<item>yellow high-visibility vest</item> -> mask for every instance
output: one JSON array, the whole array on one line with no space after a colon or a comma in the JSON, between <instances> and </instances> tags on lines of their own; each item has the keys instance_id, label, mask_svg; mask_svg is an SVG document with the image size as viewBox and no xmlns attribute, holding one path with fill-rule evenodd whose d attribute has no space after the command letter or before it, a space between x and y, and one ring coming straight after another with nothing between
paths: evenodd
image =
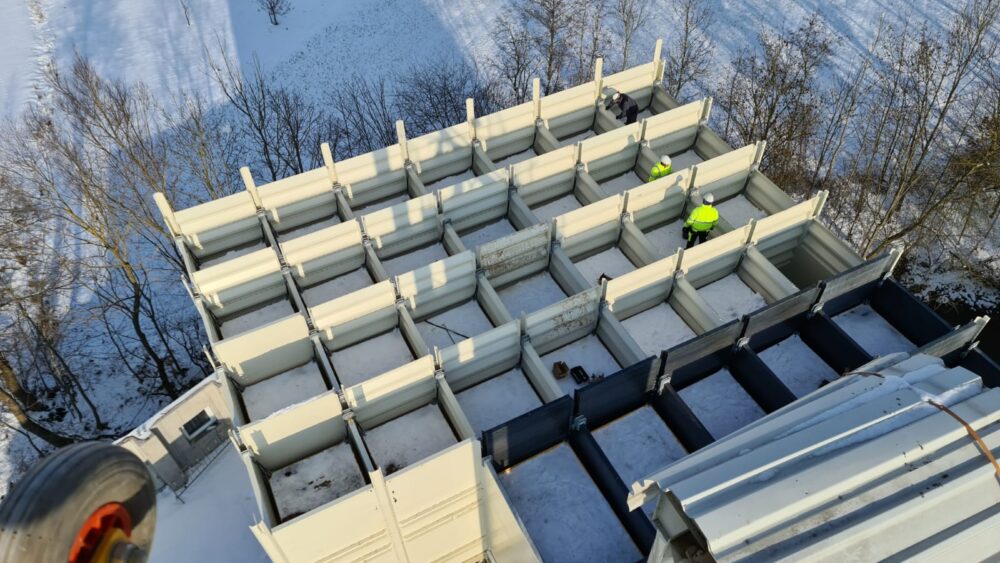
<instances>
[{"instance_id":1,"label":"yellow high-visibility vest","mask_svg":"<svg viewBox=\"0 0 1000 563\"><path fill-rule=\"evenodd\" d=\"M658 162L651 168L651 173L646 182L651 182L657 179L664 177L668 175L672 172L672 165L665 165L662 163Z\"/></svg>"},{"instance_id":2,"label":"yellow high-visibility vest","mask_svg":"<svg viewBox=\"0 0 1000 563\"><path fill-rule=\"evenodd\" d=\"M716 225L719 219L719 213L712 205L703 204L692 211L689 217L685 222L685 226L696 232L704 232L711 231Z\"/></svg>"}]
</instances>

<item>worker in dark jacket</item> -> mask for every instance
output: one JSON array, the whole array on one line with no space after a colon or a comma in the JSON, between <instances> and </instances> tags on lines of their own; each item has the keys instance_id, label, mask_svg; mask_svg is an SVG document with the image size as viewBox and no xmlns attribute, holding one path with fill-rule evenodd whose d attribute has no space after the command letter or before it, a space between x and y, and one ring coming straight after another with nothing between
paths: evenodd
<instances>
[{"instance_id":1,"label":"worker in dark jacket","mask_svg":"<svg viewBox=\"0 0 1000 563\"><path fill-rule=\"evenodd\" d=\"M624 116L626 125L631 124L636 122L639 111L638 106L634 99L621 92L616 91L613 95L605 99L605 108L612 112L616 118L620 119Z\"/></svg>"},{"instance_id":2,"label":"worker in dark jacket","mask_svg":"<svg viewBox=\"0 0 1000 563\"><path fill-rule=\"evenodd\" d=\"M688 219L686 220L682 229L682 233L687 242L686 248L692 248L695 244L705 242L709 234L715 227L719 219L719 214L714 205L714 198L713 194L707 194L703 199L703 204L692 211Z\"/></svg>"}]
</instances>

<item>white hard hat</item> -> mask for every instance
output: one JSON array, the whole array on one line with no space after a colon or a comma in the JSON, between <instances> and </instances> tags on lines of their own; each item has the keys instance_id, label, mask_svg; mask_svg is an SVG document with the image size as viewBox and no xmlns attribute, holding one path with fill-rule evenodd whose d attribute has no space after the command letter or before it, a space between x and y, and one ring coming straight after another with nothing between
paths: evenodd
<instances>
[{"instance_id":1,"label":"white hard hat","mask_svg":"<svg viewBox=\"0 0 1000 563\"><path fill-rule=\"evenodd\" d=\"M713 204L714 202L714 195L711 193L705 195L703 199L704 203L709 204Z\"/></svg>"},{"instance_id":2,"label":"white hard hat","mask_svg":"<svg viewBox=\"0 0 1000 563\"><path fill-rule=\"evenodd\" d=\"M671 160L670 156L666 155L664 155L660 157L660 162L666 165L671 165Z\"/></svg>"}]
</instances>

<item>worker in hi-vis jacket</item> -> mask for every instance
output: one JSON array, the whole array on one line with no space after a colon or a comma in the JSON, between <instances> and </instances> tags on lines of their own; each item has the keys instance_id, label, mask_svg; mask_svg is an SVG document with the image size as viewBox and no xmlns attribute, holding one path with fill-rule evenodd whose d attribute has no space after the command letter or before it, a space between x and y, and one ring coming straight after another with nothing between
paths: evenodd
<instances>
[{"instance_id":1,"label":"worker in hi-vis jacket","mask_svg":"<svg viewBox=\"0 0 1000 563\"><path fill-rule=\"evenodd\" d=\"M703 199L703 204L697 207L693 210L684 224L682 231L683 235L687 241L686 248L692 248L696 244L706 241L710 232L714 229L719 219L719 214L717 210L713 205L715 197L711 194L707 194Z\"/></svg>"},{"instance_id":2,"label":"worker in hi-vis jacket","mask_svg":"<svg viewBox=\"0 0 1000 563\"><path fill-rule=\"evenodd\" d=\"M659 160L651 169L650 174L646 181L647 183L669 175L672 171L672 167L671 158L666 155L662 155Z\"/></svg>"}]
</instances>

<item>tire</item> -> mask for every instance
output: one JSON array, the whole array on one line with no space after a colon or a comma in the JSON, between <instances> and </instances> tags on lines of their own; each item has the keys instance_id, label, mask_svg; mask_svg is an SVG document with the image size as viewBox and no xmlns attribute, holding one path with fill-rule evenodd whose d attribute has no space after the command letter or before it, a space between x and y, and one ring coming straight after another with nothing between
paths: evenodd
<instances>
[{"instance_id":1,"label":"tire","mask_svg":"<svg viewBox=\"0 0 1000 563\"><path fill-rule=\"evenodd\" d=\"M94 511L105 504L116 502L124 506L132 520L131 542L148 554L152 544L156 515L155 505L156 494L152 479L144 463L126 449L108 443L88 442L64 447L47 457L29 471L0 505L0 561L16 561L25 563L67 561L77 534Z\"/></svg>"}]
</instances>

